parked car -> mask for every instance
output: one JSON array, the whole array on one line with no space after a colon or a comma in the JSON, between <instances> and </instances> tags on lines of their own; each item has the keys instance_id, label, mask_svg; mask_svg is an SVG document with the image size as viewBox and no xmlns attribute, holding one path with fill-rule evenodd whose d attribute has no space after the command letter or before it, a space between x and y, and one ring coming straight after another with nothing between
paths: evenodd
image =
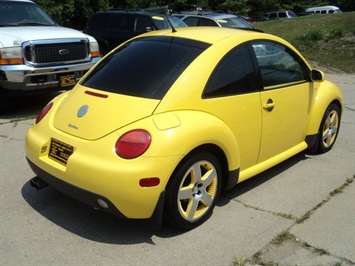
<instances>
[{"instance_id":1,"label":"parked car","mask_svg":"<svg viewBox=\"0 0 355 266\"><path fill-rule=\"evenodd\" d=\"M211 215L222 189L228 189L301 152L323 153L331 150L338 136L341 117L344 108L342 94L337 85L326 80L322 72L311 68L304 58L291 44L275 36L255 31L212 27L188 27L175 30L163 30L140 35L116 48L87 73L72 91L63 93L46 105L28 131L26 139L26 156L32 169L37 176L29 181L37 190L49 185L68 195L93 207L130 219L149 219L152 225L160 226L163 218L174 226L185 229L192 229L206 221Z\"/></svg>"},{"instance_id":2,"label":"parked car","mask_svg":"<svg viewBox=\"0 0 355 266\"><path fill-rule=\"evenodd\" d=\"M137 35L151 31L171 28L172 24L174 28L187 27L185 23L175 17L161 14L157 14L145 11L119 11L113 10L111 11L98 11L92 16L85 27L83 32L92 36L98 41L101 54L104 55L125 41Z\"/></svg>"},{"instance_id":3,"label":"parked car","mask_svg":"<svg viewBox=\"0 0 355 266\"><path fill-rule=\"evenodd\" d=\"M285 19L294 18L298 16L291 10L287 10L285 11L275 11L266 13L262 16L266 17L271 20L278 19Z\"/></svg>"},{"instance_id":4,"label":"parked car","mask_svg":"<svg viewBox=\"0 0 355 266\"><path fill-rule=\"evenodd\" d=\"M304 11L307 13L318 14L328 14L341 13L341 9L340 11L339 7L333 6L319 6L321 7L316 7L308 8Z\"/></svg>"},{"instance_id":5,"label":"parked car","mask_svg":"<svg viewBox=\"0 0 355 266\"><path fill-rule=\"evenodd\" d=\"M238 15L238 17L246 21L250 24L254 23L255 21L256 20L252 17L244 15Z\"/></svg>"},{"instance_id":6,"label":"parked car","mask_svg":"<svg viewBox=\"0 0 355 266\"><path fill-rule=\"evenodd\" d=\"M98 45L94 38L81 32L72 29L61 27L51 18L34 2L27 0L20 0L14 1L0 0L0 113L5 112L8 106L10 97L17 96L23 96L36 93L43 93L47 91L70 89L84 74L89 69L100 59Z\"/></svg>"},{"instance_id":7,"label":"parked car","mask_svg":"<svg viewBox=\"0 0 355 266\"><path fill-rule=\"evenodd\" d=\"M243 19L235 15L231 14L224 13L206 12L198 12L200 13L192 12L180 12L172 15L179 18L189 26L215 26L222 27L239 28L254 29L253 26Z\"/></svg>"}]
</instances>

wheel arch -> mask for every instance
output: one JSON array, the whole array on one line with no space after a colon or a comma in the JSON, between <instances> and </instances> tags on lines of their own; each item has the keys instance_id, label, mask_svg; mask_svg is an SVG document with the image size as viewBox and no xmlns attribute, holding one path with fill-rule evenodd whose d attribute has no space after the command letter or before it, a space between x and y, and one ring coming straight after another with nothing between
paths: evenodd
<instances>
[{"instance_id":1,"label":"wheel arch","mask_svg":"<svg viewBox=\"0 0 355 266\"><path fill-rule=\"evenodd\" d=\"M320 125L324 114L330 105L335 104L340 108L340 117L343 113L343 97L341 92L338 86L333 83L329 81L325 81L321 84L320 84L313 104L312 105L312 110L310 115L310 119L308 129L306 135L308 136L318 134Z\"/></svg>"},{"instance_id":2,"label":"wheel arch","mask_svg":"<svg viewBox=\"0 0 355 266\"><path fill-rule=\"evenodd\" d=\"M316 133L312 134L307 134L306 139L307 140L305 140L308 146L307 150L306 152L310 154L316 154L317 152L319 139L321 134L321 125L323 118L329 107L333 105L334 104L338 107L340 111L339 123L339 127L340 129L340 124L343 111L343 107L342 103L338 100L333 100L333 101L329 103L330 104L326 106L323 112L318 120L318 129Z\"/></svg>"},{"instance_id":3,"label":"wheel arch","mask_svg":"<svg viewBox=\"0 0 355 266\"><path fill-rule=\"evenodd\" d=\"M204 144L195 148L185 155L175 168L171 176L173 176L176 172L186 160L190 158L195 154L201 153L204 152L208 152L215 156L219 163L222 173L222 186L221 184L222 189L227 189L237 184L239 176L239 169L236 171L230 171L229 169L229 165L227 157L223 150L218 146L214 144ZM170 178L166 186L167 187L171 181Z\"/></svg>"}]
</instances>

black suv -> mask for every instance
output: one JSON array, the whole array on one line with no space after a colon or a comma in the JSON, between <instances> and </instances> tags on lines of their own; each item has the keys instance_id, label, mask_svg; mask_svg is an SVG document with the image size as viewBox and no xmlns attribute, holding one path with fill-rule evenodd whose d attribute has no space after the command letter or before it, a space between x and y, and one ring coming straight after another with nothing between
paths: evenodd
<instances>
[{"instance_id":1,"label":"black suv","mask_svg":"<svg viewBox=\"0 0 355 266\"><path fill-rule=\"evenodd\" d=\"M171 23L174 28L187 27L187 25L179 19L175 17L162 14L157 14L145 11L115 11L111 10L109 11L99 11L94 14L88 22L83 32L94 37L98 41L101 55L104 55L123 42L133 37L149 31L171 28ZM166 20L167 18L171 21L170 22Z\"/></svg>"}]
</instances>

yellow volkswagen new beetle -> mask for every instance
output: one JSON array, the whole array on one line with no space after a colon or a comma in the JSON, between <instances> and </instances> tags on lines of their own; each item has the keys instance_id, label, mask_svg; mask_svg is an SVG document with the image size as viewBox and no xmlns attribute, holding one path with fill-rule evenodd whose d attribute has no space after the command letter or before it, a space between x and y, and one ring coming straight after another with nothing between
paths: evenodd
<instances>
[{"instance_id":1,"label":"yellow volkswagen new beetle","mask_svg":"<svg viewBox=\"0 0 355 266\"><path fill-rule=\"evenodd\" d=\"M36 176L29 181L33 187L40 189L48 185L70 196L95 208L110 212L118 216L133 219L147 219L154 226L158 227L165 221L185 230L192 229L206 221L210 217L222 189L227 189L303 151L322 153L331 150L337 138L343 106L342 93L335 84L324 79L324 74L320 71L312 69L299 52L287 42L277 37L256 31L209 27L191 27L174 30L156 31L136 37L114 49L91 69L71 91L65 92L54 99L40 112L34 124L28 131L26 141L26 157Z\"/></svg>"}]
</instances>

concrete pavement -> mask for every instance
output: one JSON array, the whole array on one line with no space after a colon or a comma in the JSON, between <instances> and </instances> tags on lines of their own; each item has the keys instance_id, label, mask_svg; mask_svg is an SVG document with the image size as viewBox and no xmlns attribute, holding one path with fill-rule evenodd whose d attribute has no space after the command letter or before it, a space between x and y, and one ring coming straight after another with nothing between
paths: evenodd
<instances>
[{"instance_id":1,"label":"concrete pavement","mask_svg":"<svg viewBox=\"0 0 355 266\"><path fill-rule=\"evenodd\" d=\"M33 122L33 118L25 119L20 117L31 117L32 111L22 107L13 115L0 117L0 265L182 265L355 265L355 184L354 180L355 168L355 75L326 75L341 87L344 94L346 109L342 121L340 135L332 151L326 154L315 156L298 155L256 177L242 183L231 190L224 192L216 207L212 217L203 225L189 232L182 232L166 226L160 231L153 231L137 221L118 219L112 215L94 210L61 194L49 187L40 191L33 190L28 182L34 175L27 164L24 155L24 140L26 131ZM35 103L42 107L46 100Z\"/></svg>"}]
</instances>

